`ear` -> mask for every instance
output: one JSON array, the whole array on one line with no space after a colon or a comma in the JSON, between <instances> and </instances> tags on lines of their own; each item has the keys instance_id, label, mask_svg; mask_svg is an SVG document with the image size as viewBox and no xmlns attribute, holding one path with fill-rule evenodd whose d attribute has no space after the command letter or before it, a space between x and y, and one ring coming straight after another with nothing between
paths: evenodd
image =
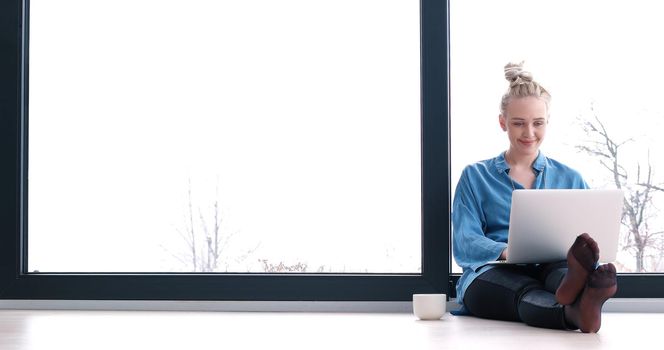
<instances>
[{"instance_id":1,"label":"ear","mask_svg":"<svg viewBox=\"0 0 664 350\"><path fill-rule=\"evenodd\" d=\"M499 116L499 122L500 126L503 131L507 131L506 124L506 119L501 113Z\"/></svg>"}]
</instances>

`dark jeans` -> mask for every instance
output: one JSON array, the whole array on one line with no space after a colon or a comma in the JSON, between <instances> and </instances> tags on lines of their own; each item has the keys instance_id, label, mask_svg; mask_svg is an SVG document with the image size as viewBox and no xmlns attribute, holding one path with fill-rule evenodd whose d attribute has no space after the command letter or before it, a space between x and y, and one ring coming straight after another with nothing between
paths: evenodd
<instances>
[{"instance_id":1,"label":"dark jeans","mask_svg":"<svg viewBox=\"0 0 664 350\"><path fill-rule=\"evenodd\" d=\"M555 292L567 272L567 266L565 261L557 263L533 265L500 265L481 274L470 284L465 293L464 304L470 313L478 317L492 319L511 321L521 321L531 326L558 329L570 329L565 320L563 308L555 299Z\"/></svg>"}]
</instances>

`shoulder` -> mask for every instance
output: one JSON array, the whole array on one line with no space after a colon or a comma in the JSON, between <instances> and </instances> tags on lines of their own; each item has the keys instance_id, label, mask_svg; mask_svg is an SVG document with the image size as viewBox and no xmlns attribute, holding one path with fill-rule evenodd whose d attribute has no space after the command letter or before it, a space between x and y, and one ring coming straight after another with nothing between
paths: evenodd
<instances>
[{"instance_id":1,"label":"shoulder","mask_svg":"<svg viewBox=\"0 0 664 350\"><path fill-rule=\"evenodd\" d=\"M465 187L472 187L478 189L484 188L493 184L497 181L500 174L499 165L496 158L492 158L475 162L466 166L463 170L459 179L458 188Z\"/></svg>"},{"instance_id":2,"label":"shoulder","mask_svg":"<svg viewBox=\"0 0 664 350\"><path fill-rule=\"evenodd\" d=\"M496 169L496 164L497 158L491 158L489 159L483 160L467 165L462 172L462 176L470 177L475 176L482 176Z\"/></svg>"},{"instance_id":3,"label":"shoulder","mask_svg":"<svg viewBox=\"0 0 664 350\"><path fill-rule=\"evenodd\" d=\"M570 182L573 187L581 186L582 187L586 187L583 177L580 172L573 168L561 162L551 158L546 157L546 171L548 171L550 175L554 175L558 178Z\"/></svg>"},{"instance_id":4,"label":"shoulder","mask_svg":"<svg viewBox=\"0 0 664 350\"><path fill-rule=\"evenodd\" d=\"M546 167L550 169L551 171L555 171L561 174L568 174L576 176L581 177L581 174L575 169L561 162L549 157L546 157Z\"/></svg>"}]
</instances>

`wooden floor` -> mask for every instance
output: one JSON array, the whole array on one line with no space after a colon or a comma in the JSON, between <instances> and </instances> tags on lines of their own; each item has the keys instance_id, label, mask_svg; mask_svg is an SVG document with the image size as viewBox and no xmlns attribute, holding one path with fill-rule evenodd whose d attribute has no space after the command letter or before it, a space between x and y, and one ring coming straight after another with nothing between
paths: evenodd
<instances>
[{"instance_id":1,"label":"wooden floor","mask_svg":"<svg viewBox=\"0 0 664 350\"><path fill-rule=\"evenodd\" d=\"M572 331L561 331L533 328L517 323L484 320L471 317L458 317L447 314L441 321L419 321L409 314L363 313L257 313L221 312L72 311L26 311L0 310L0 350L34 350L160 349L202 350L207 349L334 349L338 350L355 349L553 349L661 349L664 338L664 314L604 313L602 329L599 334L584 334Z\"/></svg>"}]
</instances>

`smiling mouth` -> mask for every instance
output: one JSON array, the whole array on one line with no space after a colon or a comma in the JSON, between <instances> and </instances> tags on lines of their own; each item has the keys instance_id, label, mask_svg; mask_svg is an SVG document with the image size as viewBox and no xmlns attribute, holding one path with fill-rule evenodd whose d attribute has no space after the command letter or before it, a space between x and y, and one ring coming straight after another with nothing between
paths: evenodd
<instances>
[{"instance_id":1,"label":"smiling mouth","mask_svg":"<svg viewBox=\"0 0 664 350\"><path fill-rule=\"evenodd\" d=\"M527 145L531 145L536 143L536 141L534 140L530 140L526 141L522 140L519 140L522 144Z\"/></svg>"}]
</instances>

